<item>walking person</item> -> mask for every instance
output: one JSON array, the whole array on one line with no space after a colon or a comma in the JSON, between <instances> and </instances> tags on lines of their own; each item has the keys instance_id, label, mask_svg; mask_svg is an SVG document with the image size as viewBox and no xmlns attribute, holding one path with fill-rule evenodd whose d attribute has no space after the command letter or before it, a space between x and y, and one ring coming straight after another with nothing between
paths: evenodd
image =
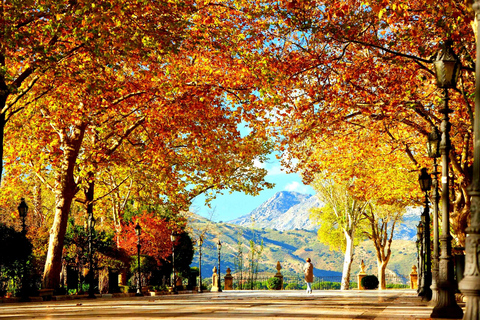
<instances>
[{"instance_id":1,"label":"walking person","mask_svg":"<svg viewBox=\"0 0 480 320\"><path fill-rule=\"evenodd\" d=\"M310 258L307 258L304 266L303 269L305 276L305 280L307 284L307 289L306 293L309 294L307 293L311 294L312 292L311 283L312 285L313 279L313 266Z\"/></svg>"}]
</instances>

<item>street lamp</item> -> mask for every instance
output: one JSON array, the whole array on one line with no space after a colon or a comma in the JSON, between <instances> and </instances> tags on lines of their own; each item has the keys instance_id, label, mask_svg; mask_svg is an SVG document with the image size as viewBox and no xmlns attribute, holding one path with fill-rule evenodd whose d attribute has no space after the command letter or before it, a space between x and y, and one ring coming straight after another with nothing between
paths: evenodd
<instances>
[{"instance_id":1,"label":"street lamp","mask_svg":"<svg viewBox=\"0 0 480 320\"><path fill-rule=\"evenodd\" d=\"M437 285L439 269L439 238L438 215L438 203L439 199L438 188L438 178L437 180L438 169L437 158L441 156L440 150L440 146L441 136L436 126L432 126L432 130L428 136L428 140L427 145L428 156L434 160L433 185L433 206L433 235L434 239L433 248L432 279L432 283L431 287L432 293L431 304L434 305L438 302L438 289Z\"/></svg>"},{"instance_id":2,"label":"street lamp","mask_svg":"<svg viewBox=\"0 0 480 320\"><path fill-rule=\"evenodd\" d=\"M480 308L480 273L477 271L480 270L478 255L480 240L480 42L477 38L476 45L476 51L475 74L476 79L475 98L474 141L473 140L474 150L473 177L472 182L468 189L468 194L471 198L471 203L470 207L471 215L471 221L470 225L466 230L465 266L464 277L459 284L460 289L467 299L464 319L469 320L478 319L478 315ZM480 0L474 0L472 6L478 22L480 19ZM480 34L480 24L476 23L477 35Z\"/></svg>"},{"instance_id":3,"label":"street lamp","mask_svg":"<svg viewBox=\"0 0 480 320\"><path fill-rule=\"evenodd\" d=\"M418 273L418 282L417 293L419 293L422 287L424 272L424 256L425 258L424 251L423 241L424 231L423 223L421 220L417 226L417 251Z\"/></svg>"},{"instance_id":4,"label":"street lamp","mask_svg":"<svg viewBox=\"0 0 480 320\"><path fill-rule=\"evenodd\" d=\"M202 253L203 237L204 236L200 235L199 240L199 278L198 293L202 293L203 292L202 287L202 280L201 265Z\"/></svg>"},{"instance_id":5,"label":"street lamp","mask_svg":"<svg viewBox=\"0 0 480 320\"><path fill-rule=\"evenodd\" d=\"M93 215L93 211L90 211L88 221L88 238L89 268L88 277L89 277L88 281L89 283L88 298L95 299L94 286L94 277L95 279L94 273L93 252L93 238L94 234L95 220Z\"/></svg>"},{"instance_id":6,"label":"street lamp","mask_svg":"<svg viewBox=\"0 0 480 320\"><path fill-rule=\"evenodd\" d=\"M137 236L137 291L135 295L138 296L143 296L141 289L141 280L140 261L140 254L141 248L140 239L141 231L141 227L137 221L137 223L135 227L135 232Z\"/></svg>"},{"instance_id":7,"label":"street lamp","mask_svg":"<svg viewBox=\"0 0 480 320\"><path fill-rule=\"evenodd\" d=\"M432 292L430 287L432 282L431 263L430 235L430 219L429 210L428 193L431 188L432 184L432 179L426 168L422 168L421 173L418 180L422 191L425 192L425 207L421 217L421 220L423 224L423 244L424 250L421 255L425 257L423 260L424 272L418 294L424 300L429 301L432 296Z\"/></svg>"},{"instance_id":8,"label":"street lamp","mask_svg":"<svg viewBox=\"0 0 480 320\"><path fill-rule=\"evenodd\" d=\"M171 234L172 248L172 260L173 278L173 285L172 283L173 292L174 294L178 294L178 291L176 285L175 263L175 248L174 244L177 239L177 234L174 230Z\"/></svg>"},{"instance_id":9,"label":"street lamp","mask_svg":"<svg viewBox=\"0 0 480 320\"><path fill-rule=\"evenodd\" d=\"M26 231L27 233L26 226L26 218L28 210L28 207L26 203L24 198L21 198L21 201L17 208L19 213L19 215L22 221L22 231L23 239L27 244ZM26 272L27 266L27 257L25 256L22 262L23 262L23 268L21 293L21 297L22 301L29 301L28 295L27 284L27 270Z\"/></svg>"},{"instance_id":10,"label":"street lamp","mask_svg":"<svg viewBox=\"0 0 480 320\"><path fill-rule=\"evenodd\" d=\"M438 290L438 300L431 314L431 318L462 318L463 312L455 300L455 291L452 254L452 245L451 243L452 237L450 233L449 210L450 203L449 198L449 157L451 146L449 132L450 130L449 113L454 112L448 108L448 88L455 88L460 71L461 65L460 61L451 47L453 41L447 40L442 46L434 62L434 68L438 87L444 89L443 108L441 112L443 115L441 127L442 135L440 144L440 148L442 159L442 194L441 198L442 202L442 234L440 237L441 255L439 258L439 272L437 284Z\"/></svg>"},{"instance_id":11,"label":"street lamp","mask_svg":"<svg viewBox=\"0 0 480 320\"><path fill-rule=\"evenodd\" d=\"M17 208L19 213L19 215L22 220L22 233L25 237L26 233L26 218L28 210L28 207L26 203L24 198L21 198L21 201Z\"/></svg>"},{"instance_id":12,"label":"street lamp","mask_svg":"<svg viewBox=\"0 0 480 320\"><path fill-rule=\"evenodd\" d=\"M218 275L217 279L218 283L218 292L222 292L221 287L221 282L220 275L221 277L220 268L220 261L221 249L222 245L220 239L219 239L217 243L218 255Z\"/></svg>"}]
</instances>

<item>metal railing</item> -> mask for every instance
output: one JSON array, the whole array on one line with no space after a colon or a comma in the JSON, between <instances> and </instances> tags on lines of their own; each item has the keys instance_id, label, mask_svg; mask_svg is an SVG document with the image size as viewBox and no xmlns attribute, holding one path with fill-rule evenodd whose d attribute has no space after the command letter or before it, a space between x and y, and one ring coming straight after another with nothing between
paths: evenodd
<instances>
[{"instance_id":1,"label":"metal railing","mask_svg":"<svg viewBox=\"0 0 480 320\"><path fill-rule=\"evenodd\" d=\"M236 275L233 275L233 290L268 290L267 283L270 278L274 277L274 275L263 274L258 276L253 281L250 279L244 278L240 280ZM312 284L312 289L317 290L340 290L342 277L341 276L330 276L314 277L314 280ZM283 288L286 290L302 290L306 289L306 284L302 275L285 275L283 278ZM402 276L398 276L386 275L386 280L387 288L407 288L409 283L408 277ZM354 274L350 279L350 288L354 289L358 287L357 278ZM203 283L207 288L211 288L211 279L204 279ZM224 286L224 280L222 276L222 287Z\"/></svg>"}]
</instances>

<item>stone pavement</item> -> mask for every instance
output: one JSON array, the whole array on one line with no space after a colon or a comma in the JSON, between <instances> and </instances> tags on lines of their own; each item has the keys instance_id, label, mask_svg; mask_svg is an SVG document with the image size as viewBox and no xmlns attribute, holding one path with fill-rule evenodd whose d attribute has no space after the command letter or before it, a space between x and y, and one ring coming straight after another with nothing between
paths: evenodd
<instances>
[{"instance_id":1,"label":"stone pavement","mask_svg":"<svg viewBox=\"0 0 480 320\"><path fill-rule=\"evenodd\" d=\"M414 290L356 291L358 290L344 291L333 290L325 291L316 291L312 294L308 295L302 291L290 291L226 291L219 293L184 294L147 297L113 298L105 298L59 301L0 304L0 319L83 319L210 319L362 319L428 319L432 309L428 304L420 301Z\"/></svg>"}]
</instances>

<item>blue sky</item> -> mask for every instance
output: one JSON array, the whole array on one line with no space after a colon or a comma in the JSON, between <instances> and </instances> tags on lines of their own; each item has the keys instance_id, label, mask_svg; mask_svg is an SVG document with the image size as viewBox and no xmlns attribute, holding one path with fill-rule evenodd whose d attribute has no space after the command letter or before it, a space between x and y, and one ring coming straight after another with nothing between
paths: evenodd
<instances>
[{"instance_id":1,"label":"blue sky","mask_svg":"<svg viewBox=\"0 0 480 320\"><path fill-rule=\"evenodd\" d=\"M284 190L312 194L316 193L311 187L303 184L298 174L287 174L281 170L280 162L273 155L268 163L264 164L264 168L268 170L268 174L265 180L275 184L275 188L264 190L257 196L251 196L238 192L230 194L227 190L224 195L219 195L216 199L211 202L211 209L204 205L204 197L200 196L195 199L190 209L193 212L216 221L228 221L250 213L251 211L270 198L276 193Z\"/></svg>"}]
</instances>

